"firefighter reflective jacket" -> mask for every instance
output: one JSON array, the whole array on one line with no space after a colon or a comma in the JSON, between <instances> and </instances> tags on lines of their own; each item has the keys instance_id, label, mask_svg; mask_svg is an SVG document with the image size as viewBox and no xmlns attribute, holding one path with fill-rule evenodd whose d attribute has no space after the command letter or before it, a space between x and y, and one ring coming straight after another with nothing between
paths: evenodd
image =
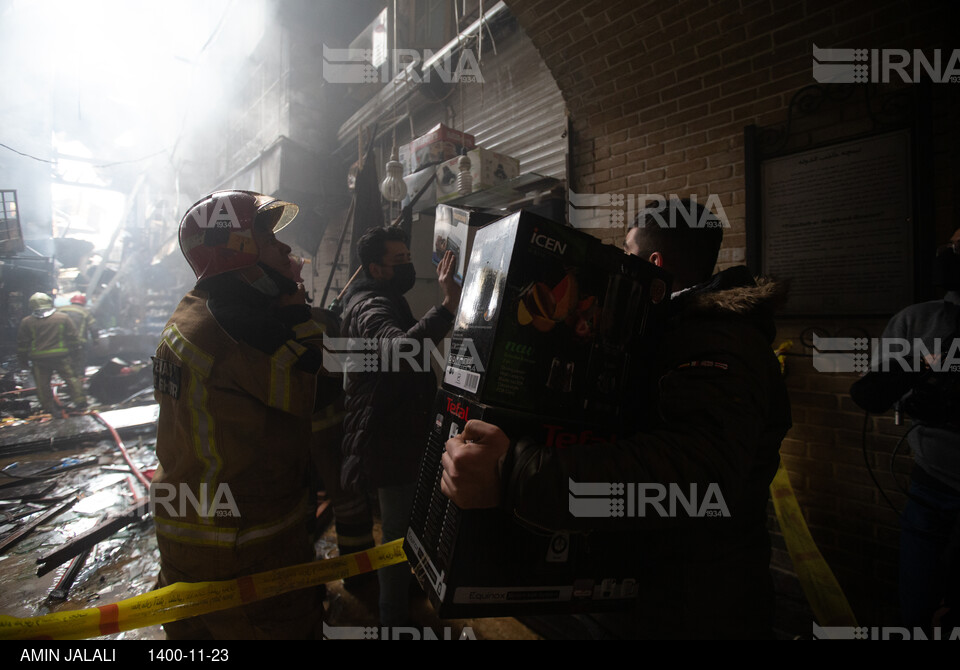
<instances>
[{"instance_id":1,"label":"firefighter reflective jacket","mask_svg":"<svg viewBox=\"0 0 960 670\"><path fill-rule=\"evenodd\" d=\"M91 311L86 307L74 304L59 307L57 311L68 315L78 331L78 336L81 342L87 341L88 337L93 340L97 340L99 336L99 331Z\"/></svg>"},{"instance_id":2,"label":"firefighter reflective jacket","mask_svg":"<svg viewBox=\"0 0 960 670\"><path fill-rule=\"evenodd\" d=\"M76 329L68 316L52 310L44 316L31 315L24 318L21 322L18 334L18 357L21 367L27 367L27 360L34 361L45 359L61 358L70 355L80 347Z\"/></svg>"},{"instance_id":3,"label":"firefighter reflective jacket","mask_svg":"<svg viewBox=\"0 0 960 670\"><path fill-rule=\"evenodd\" d=\"M316 408L317 375L322 359L315 342L321 330L303 306L277 311L270 299L228 275L205 280L184 297L166 326L154 362L155 396L160 405L157 450L160 466L153 480L152 497L163 570L176 555L175 572L195 580L221 579L302 562L306 553L279 551L279 546L309 546L306 524L311 417Z\"/></svg>"}]
</instances>

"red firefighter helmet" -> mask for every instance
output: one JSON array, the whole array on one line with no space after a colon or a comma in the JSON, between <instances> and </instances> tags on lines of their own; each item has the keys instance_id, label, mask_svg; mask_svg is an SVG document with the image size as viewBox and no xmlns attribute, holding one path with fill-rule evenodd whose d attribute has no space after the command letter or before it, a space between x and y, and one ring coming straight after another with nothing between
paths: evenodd
<instances>
[{"instance_id":1,"label":"red firefighter helmet","mask_svg":"<svg viewBox=\"0 0 960 670\"><path fill-rule=\"evenodd\" d=\"M212 193L190 207L181 221L179 229L179 244L182 252L199 280L223 273L256 265L259 257L259 248L253 238L253 228L259 216L261 225L270 225L274 233L291 222L300 209L295 205L269 196L248 191L227 190ZM269 212L271 216L261 216Z\"/></svg>"},{"instance_id":2,"label":"red firefighter helmet","mask_svg":"<svg viewBox=\"0 0 960 670\"><path fill-rule=\"evenodd\" d=\"M69 303L78 305L85 306L87 302L85 295L81 294L77 294L72 296Z\"/></svg>"}]
</instances>

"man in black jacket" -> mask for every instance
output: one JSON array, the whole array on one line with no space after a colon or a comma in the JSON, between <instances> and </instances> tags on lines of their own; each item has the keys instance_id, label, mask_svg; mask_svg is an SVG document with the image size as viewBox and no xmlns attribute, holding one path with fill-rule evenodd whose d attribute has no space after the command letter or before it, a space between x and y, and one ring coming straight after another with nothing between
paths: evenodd
<instances>
[{"instance_id":1,"label":"man in black jacket","mask_svg":"<svg viewBox=\"0 0 960 670\"><path fill-rule=\"evenodd\" d=\"M406 361L392 357L387 370L347 372L346 395L341 477L344 487L357 491L376 489L379 498L384 543L405 535L415 489L418 465L426 444L437 381L429 364L416 370ZM390 352L418 350L417 361L431 360L422 355L425 347L439 344L450 328L459 304L460 288L454 279L455 267L453 254L448 250L437 269L443 300L417 321L403 295L413 287L416 278L406 235L399 227L371 229L359 239L358 250L365 276L346 297L342 333L344 338L364 338L375 341L377 350ZM408 623L409 565L403 564L379 570L381 626L400 626Z\"/></svg>"},{"instance_id":2,"label":"man in black jacket","mask_svg":"<svg viewBox=\"0 0 960 670\"><path fill-rule=\"evenodd\" d=\"M655 358L659 420L627 440L604 446L586 445L553 450L479 421L468 421L462 434L446 443L442 489L461 508L502 506L523 521L548 529L582 531L598 527L636 530L634 546L624 546L642 562L637 609L630 617L619 617L620 634L635 637L772 637L773 588L768 571L770 547L766 524L767 490L778 466L780 442L791 425L789 401L771 345L775 332L771 310L782 294L775 283L756 282L745 267L735 267L711 276L722 238L721 223L699 207L690 226L678 214L690 210L687 202L670 200L667 212L647 212L628 233L626 250L666 269L675 277L670 316ZM693 483L701 493L716 483L730 516L698 518L644 516L603 519L576 519L567 509L570 482L627 482L677 486L686 492Z\"/></svg>"}]
</instances>

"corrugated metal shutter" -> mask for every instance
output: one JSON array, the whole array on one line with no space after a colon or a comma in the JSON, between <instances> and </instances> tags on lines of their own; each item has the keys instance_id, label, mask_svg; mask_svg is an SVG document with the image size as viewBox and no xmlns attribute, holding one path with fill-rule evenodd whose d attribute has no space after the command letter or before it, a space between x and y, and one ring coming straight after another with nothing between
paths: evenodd
<instances>
[{"instance_id":1,"label":"corrugated metal shutter","mask_svg":"<svg viewBox=\"0 0 960 670\"><path fill-rule=\"evenodd\" d=\"M559 89L529 38L517 27L514 31L497 41L497 55L485 44L481 66L484 83L462 84L462 104L465 123L460 120L461 110L460 90L454 90L443 104L429 104L421 97L413 103L416 134L422 134L441 121L450 126L446 108L451 110L456 118L453 126L475 136L476 143L485 148L509 155L519 160L521 173L533 172L561 179L566 178L566 107ZM402 121L398 128L399 144L409 140L409 132Z\"/></svg>"},{"instance_id":2,"label":"corrugated metal shutter","mask_svg":"<svg viewBox=\"0 0 960 670\"><path fill-rule=\"evenodd\" d=\"M466 132L475 135L477 145L509 155L520 160L521 173L534 172L561 179L565 179L567 142L564 136L566 128L565 104L555 81L530 40L523 32L519 31L498 45L498 55L493 55L492 50L485 49L481 69L486 83L464 86L463 102ZM459 113L458 99L454 104Z\"/></svg>"}]
</instances>

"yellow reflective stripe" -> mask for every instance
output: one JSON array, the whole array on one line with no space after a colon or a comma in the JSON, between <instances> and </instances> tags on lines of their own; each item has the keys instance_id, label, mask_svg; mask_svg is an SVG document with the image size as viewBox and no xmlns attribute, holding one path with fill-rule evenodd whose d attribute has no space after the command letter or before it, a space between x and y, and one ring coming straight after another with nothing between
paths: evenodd
<instances>
[{"instance_id":1,"label":"yellow reflective stripe","mask_svg":"<svg viewBox=\"0 0 960 670\"><path fill-rule=\"evenodd\" d=\"M88 331L89 325L93 320L92 315L76 306L71 304L58 308L58 311L64 312L64 313L77 315L80 319L79 325L77 327L78 331L78 335L81 340L85 340Z\"/></svg>"},{"instance_id":2,"label":"yellow reflective stripe","mask_svg":"<svg viewBox=\"0 0 960 670\"><path fill-rule=\"evenodd\" d=\"M291 411L290 376L292 366L307 349L291 340L278 350L271 358L271 363L270 383L268 392L269 404L273 407L286 411Z\"/></svg>"},{"instance_id":3,"label":"yellow reflective stripe","mask_svg":"<svg viewBox=\"0 0 960 670\"><path fill-rule=\"evenodd\" d=\"M220 528L169 520L155 515L155 523L157 533L167 538L181 543L205 546L212 546L226 548L235 547L238 531L232 528Z\"/></svg>"},{"instance_id":4,"label":"yellow reflective stripe","mask_svg":"<svg viewBox=\"0 0 960 670\"><path fill-rule=\"evenodd\" d=\"M312 432L320 432L330 428L341 424L343 420L343 415L337 415L337 416L314 420L312 424Z\"/></svg>"},{"instance_id":5,"label":"yellow reflective stripe","mask_svg":"<svg viewBox=\"0 0 960 670\"><path fill-rule=\"evenodd\" d=\"M307 511L305 499L296 508L278 521L270 524L265 524L249 528L239 532L236 544L239 547L252 542L261 541L297 525L305 523Z\"/></svg>"},{"instance_id":6,"label":"yellow reflective stripe","mask_svg":"<svg viewBox=\"0 0 960 670\"><path fill-rule=\"evenodd\" d=\"M36 343L36 331L34 331L34 336L31 342L31 356L48 356L58 354L70 353L64 342L64 330L65 326L62 323L58 328L58 342L56 348L41 350L33 348Z\"/></svg>"},{"instance_id":7,"label":"yellow reflective stripe","mask_svg":"<svg viewBox=\"0 0 960 670\"><path fill-rule=\"evenodd\" d=\"M341 424L346 413L339 411L333 406L329 406L324 408L322 417L315 415L312 421L312 432L319 432L328 428Z\"/></svg>"},{"instance_id":8,"label":"yellow reflective stripe","mask_svg":"<svg viewBox=\"0 0 960 670\"><path fill-rule=\"evenodd\" d=\"M209 376L212 369L214 358L203 351L184 337L175 324L171 324L163 331L162 341L182 359L188 362L191 366L199 371L204 377Z\"/></svg>"},{"instance_id":9,"label":"yellow reflective stripe","mask_svg":"<svg viewBox=\"0 0 960 670\"><path fill-rule=\"evenodd\" d=\"M66 347L59 347L54 349L40 350L33 350L32 355L35 356L41 356L53 354L61 354L70 352Z\"/></svg>"},{"instance_id":10,"label":"yellow reflective stripe","mask_svg":"<svg viewBox=\"0 0 960 670\"><path fill-rule=\"evenodd\" d=\"M254 542L264 540L306 521L307 510L305 500L277 521L252 527L241 531L235 528L222 528L194 523L170 520L159 516L154 517L158 534L175 541L188 544L229 548L242 546Z\"/></svg>"},{"instance_id":11,"label":"yellow reflective stripe","mask_svg":"<svg viewBox=\"0 0 960 670\"><path fill-rule=\"evenodd\" d=\"M319 335L323 335L325 328L317 322L312 319L296 325L293 328L295 335L298 340Z\"/></svg>"},{"instance_id":12,"label":"yellow reflective stripe","mask_svg":"<svg viewBox=\"0 0 960 670\"><path fill-rule=\"evenodd\" d=\"M374 539L372 533L366 533L365 535L355 536L344 535L344 534L338 531L337 536L337 544L343 547L349 547L368 546L374 543Z\"/></svg>"},{"instance_id":13,"label":"yellow reflective stripe","mask_svg":"<svg viewBox=\"0 0 960 670\"><path fill-rule=\"evenodd\" d=\"M215 420L208 408L208 394L206 386L202 381L211 374L214 359L184 337L175 324L171 324L163 332L162 340L181 360L185 361L194 374L189 375L189 381L185 391L193 421L194 430L191 431L194 451L198 460L203 466L200 482L209 484L207 489L208 497L207 503L212 505L218 485L218 477L223 461L216 444ZM204 519L206 524L213 525L213 519Z\"/></svg>"}]
</instances>

